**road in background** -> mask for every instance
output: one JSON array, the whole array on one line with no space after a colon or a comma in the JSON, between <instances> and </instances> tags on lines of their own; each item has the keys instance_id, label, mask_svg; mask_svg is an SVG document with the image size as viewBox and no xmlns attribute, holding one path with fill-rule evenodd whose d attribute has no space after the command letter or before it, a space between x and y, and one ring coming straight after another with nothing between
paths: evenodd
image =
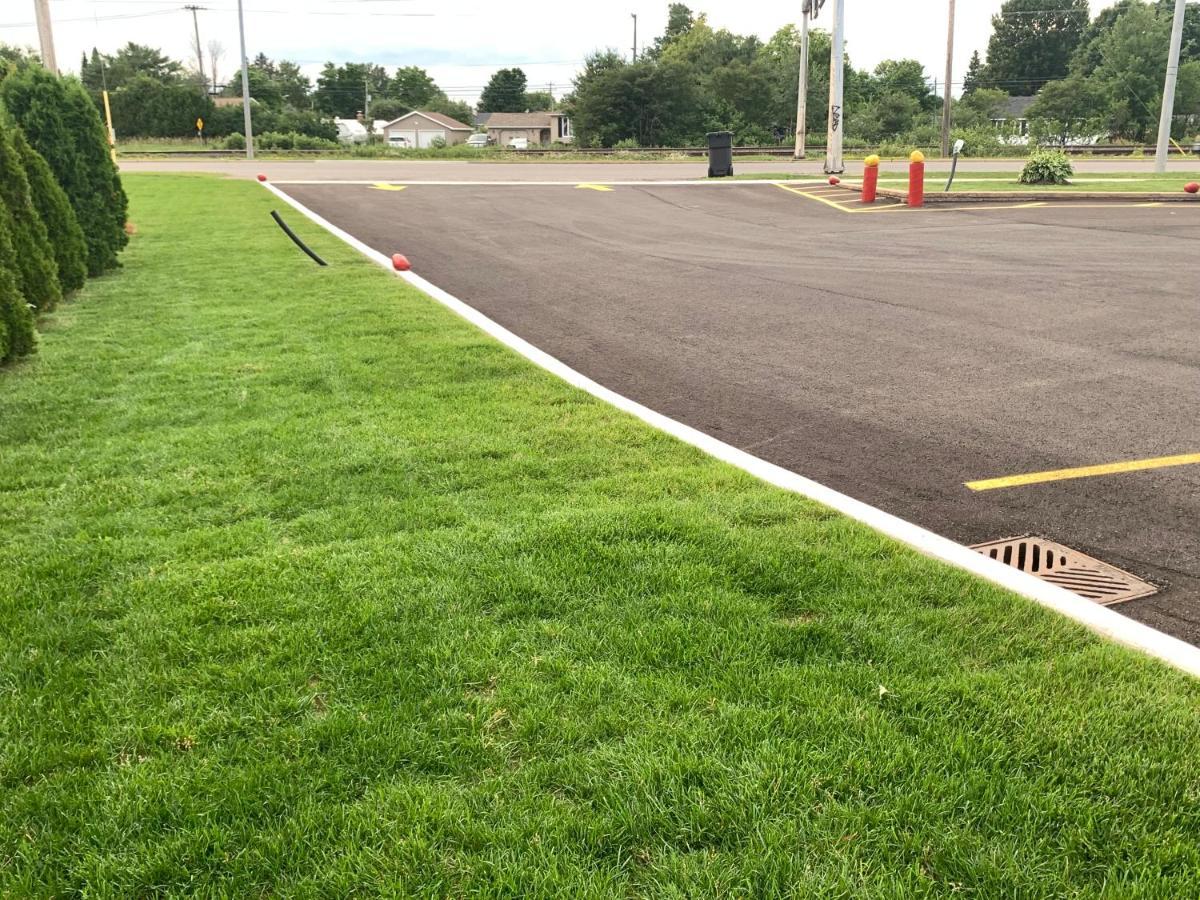
<instances>
[{"instance_id":1,"label":"road in background","mask_svg":"<svg viewBox=\"0 0 1200 900\"><path fill-rule=\"evenodd\" d=\"M1200 206L1050 206L917 211L894 207L855 215L773 185L636 186L600 191L531 186L417 186L386 192L363 185L285 185L285 191L383 253L405 252L419 273L598 382L706 433L966 544L1032 533L1064 543L1161 585L1161 594L1115 608L1195 644L1200 639L1200 466L1192 465L974 493L964 483L974 480L1200 451L1200 319L1196 314L1200 275L1192 264L1200 242Z\"/></svg>"}]
</instances>

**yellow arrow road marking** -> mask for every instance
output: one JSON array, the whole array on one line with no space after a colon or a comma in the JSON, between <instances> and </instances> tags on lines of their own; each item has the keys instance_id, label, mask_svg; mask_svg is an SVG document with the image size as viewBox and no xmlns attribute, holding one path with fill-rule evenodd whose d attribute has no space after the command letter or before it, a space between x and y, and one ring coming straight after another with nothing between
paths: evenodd
<instances>
[{"instance_id":1,"label":"yellow arrow road marking","mask_svg":"<svg viewBox=\"0 0 1200 900\"><path fill-rule=\"evenodd\" d=\"M575 189L584 189L602 192L612 192L614 188L604 185L583 183L577 185Z\"/></svg>"},{"instance_id":2,"label":"yellow arrow road marking","mask_svg":"<svg viewBox=\"0 0 1200 900\"><path fill-rule=\"evenodd\" d=\"M1075 468L1046 471L964 483L972 491L982 491L1055 481L1129 472L1193 464L1200 464L1200 453L1194 453Z\"/></svg>"},{"instance_id":3,"label":"yellow arrow road marking","mask_svg":"<svg viewBox=\"0 0 1200 900\"><path fill-rule=\"evenodd\" d=\"M374 189L384 191L402 191L406 189L407 185L396 185L385 183L376 183L371 187Z\"/></svg>"}]
</instances>

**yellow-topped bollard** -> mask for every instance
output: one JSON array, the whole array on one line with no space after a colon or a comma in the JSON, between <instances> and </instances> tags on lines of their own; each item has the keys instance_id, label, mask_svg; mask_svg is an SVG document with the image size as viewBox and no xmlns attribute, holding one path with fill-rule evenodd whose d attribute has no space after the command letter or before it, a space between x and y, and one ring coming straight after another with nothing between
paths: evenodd
<instances>
[{"instance_id":1,"label":"yellow-topped bollard","mask_svg":"<svg viewBox=\"0 0 1200 900\"><path fill-rule=\"evenodd\" d=\"M878 155L873 154L866 157L864 161L864 167L861 199L864 204L872 203L876 200L879 167L880 159Z\"/></svg>"},{"instance_id":2,"label":"yellow-topped bollard","mask_svg":"<svg viewBox=\"0 0 1200 900\"><path fill-rule=\"evenodd\" d=\"M910 155L909 185L907 202L910 207L923 207L924 195L924 154L919 150L915 150Z\"/></svg>"}]
</instances>

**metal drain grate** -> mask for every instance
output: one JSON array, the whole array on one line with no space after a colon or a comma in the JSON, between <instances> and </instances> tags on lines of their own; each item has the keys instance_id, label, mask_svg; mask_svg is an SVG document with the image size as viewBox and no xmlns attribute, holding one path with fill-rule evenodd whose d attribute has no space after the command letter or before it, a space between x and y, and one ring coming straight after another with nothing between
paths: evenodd
<instances>
[{"instance_id":1,"label":"metal drain grate","mask_svg":"<svg viewBox=\"0 0 1200 900\"><path fill-rule=\"evenodd\" d=\"M1040 538L1027 536L1001 540L975 545L971 548L984 555L1031 574L1102 605L1110 605L1151 595L1157 592L1157 587L1131 574L1058 543Z\"/></svg>"}]
</instances>

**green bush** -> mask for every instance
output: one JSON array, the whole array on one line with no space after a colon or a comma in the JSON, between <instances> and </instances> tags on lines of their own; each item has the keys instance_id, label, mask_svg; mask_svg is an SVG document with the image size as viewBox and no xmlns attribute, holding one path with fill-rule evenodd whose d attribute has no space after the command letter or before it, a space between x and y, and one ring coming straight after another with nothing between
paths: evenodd
<instances>
[{"instance_id":1,"label":"green bush","mask_svg":"<svg viewBox=\"0 0 1200 900\"><path fill-rule=\"evenodd\" d=\"M30 188L31 199L46 230L57 266L59 283L64 294L74 291L83 286L86 276L87 247L84 235L66 194L59 185L45 160L31 147L21 131L17 129L13 131L14 144L23 164Z\"/></svg>"},{"instance_id":2,"label":"green bush","mask_svg":"<svg viewBox=\"0 0 1200 900\"><path fill-rule=\"evenodd\" d=\"M1031 154L1019 178L1019 182L1027 184L1067 184L1073 173L1073 167L1065 153L1055 150L1038 150Z\"/></svg>"},{"instance_id":3,"label":"green bush","mask_svg":"<svg viewBox=\"0 0 1200 900\"><path fill-rule=\"evenodd\" d=\"M223 148L229 150L244 150L246 147L246 141L244 135L239 132L233 132L226 137L222 143Z\"/></svg>"},{"instance_id":4,"label":"green bush","mask_svg":"<svg viewBox=\"0 0 1200 900\"><path fill-rule=\"evenodd\" d=\"M78 79L55 76L40 66L29 64L10 72L0 84L0 98L33 147L45 159L70 201L86 239L88 275L98 275L119 265L117 255L129 240L124 228L127 209L127 200L108 149L105 130L95 107Z\"/></svg>"},{"instance_id":5,"label":"green bush","mask_svg":"<svg viewBox=\"0 0 1200 900\"><path fill-rule=\"evenodd\" d=\"M24 299L39 312L47 312L55 307L62 297L54 253L49 241L46 229L32 201L28 179L13 140L11 127L0 123L0 199L4 216L15 256L15 269Z\"/></svg>"},{"instance_id":6,"label":"green bush","mask_svg":"<svg viewBox=\"0 0 1200 900\"><path fill-rule=\"evenodd\" d=\"M258 148L264 150L290 150L294 148L294 139L292 134L267 131L257 136L255 140Z\"/></svg>"},{"instance_id":7,"label":"green bush","mask_svg":"<svg viewBox=\"0 0 1200 900\"><path fill-rule=\"evenodd\" d=\"M637 139L632 137L628 137L618 141L612 145L612 149L617 150L633 150L640 149L640 145Z\"/></svg>"},{"instance_id":8,"label":"green bush","mask_svg":"<svg viewBox=\"0 0 1200 900\"><path fill-rule=\"evenodd\" d=\"M5 363L15 358L32 352L36 345L33 313L21 290L20 279L16 266L15 254L8 228L9 215L0 200L0 248L0 333L0 363Z\"/></svg>"}]
</instances>

